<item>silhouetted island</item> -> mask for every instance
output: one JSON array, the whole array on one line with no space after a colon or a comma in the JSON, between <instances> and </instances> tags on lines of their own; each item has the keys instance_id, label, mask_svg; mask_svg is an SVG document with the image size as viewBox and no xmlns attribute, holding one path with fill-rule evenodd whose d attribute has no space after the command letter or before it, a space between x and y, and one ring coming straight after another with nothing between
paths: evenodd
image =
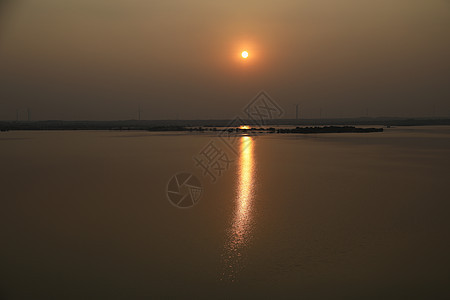
<instances>
[{"instance_id":1,"label":"silhouetted island","mask_svg":"<svg viewBox=\"0 0 450 300\"><path fill-rule=\"evenodd\" d=\"M303 134L316 133L362 133L379 132L383 132L383 128L359 128L352 126L325 126L321 127L297 127L293 129L278 129L276 133L299 133Z\"/></svg>"},{"instance_id":2,"label":"silhouetted island","mask_svg":"<svg viewBox=\"0 0 450 300\"><path fill-rule=\"evenodd\" d=\"M382 132L384 128L360 128L352 126L323 126L305 127L285 128L263 127L253 127L245 129L237 127L229 127L225 126L221 128L206 126L186 126L174 125L146 126L143 124L129 124L118 121L116 122L80 122L58 121L43 121L39 122L0 122L0 131L21 130L116 130L121 131L136 130L158 132L169 132L167 131L178 132L184 131L193 132L223 132L223 131L239 133L254 132L268 133L291 134L331 133L357 133Z\"/></svg>"},{"instance_id":3,"label":"silhouetted island","mask_svg":"<svg viewBox=\"0 0 450 300\"><path fill-rule=\"evenodd\" d=\"M221 119L223 120L129 120L107 121L65 121L59 120L37 121L0 121L0 131L21 130L132 130L155 131L210 131L216 128L221 130L224 128L237 127L243 124L260 129L261 125L255 123L254 121L241 119L242 124L233 124L233 120ZM349 132L377 132L382 131L381 128L361 128L352 126L380 126L388 128L392 126L413 126L436 125L450 125L450 119L446 118L383 118L356 118L326 119L279 119L265 120L264 128L260 130L271 132L274 130L278 133L326 133ZM296 126L296 128L288 129L276 129L266 130L270 126Z\"/></svg>"},{"instance_id":4,"label":"silhouetted island","mask_svg":"<svg viewBox=\"0 0 450 300\"><path fill-rule=\"evenodd\" d=\"M287 128L283 128L277 129L273 127L259 128L253 128L243 129L238 127L234 128L227 128L223 129L199 127L189 128L188 131L201 131L199 132L208 131L217 131L233 133L268 133L291 134L305 134L328 133L362 133L379 132L383 132L383 128L359 128L352 126L316 126L314 127L305 127Z\"/></svg>"}]
</instances>

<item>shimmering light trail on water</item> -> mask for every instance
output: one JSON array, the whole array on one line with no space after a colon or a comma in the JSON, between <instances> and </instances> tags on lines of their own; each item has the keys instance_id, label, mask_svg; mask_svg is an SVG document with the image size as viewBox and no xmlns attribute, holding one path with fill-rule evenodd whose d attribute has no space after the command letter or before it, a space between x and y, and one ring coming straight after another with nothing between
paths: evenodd
<instances>
[{"instance_id":1,"label":"shimmering light trail on water","mask_svg":"<svg viewBox=\"0 0 450 300\"><path fill-rule=\"evenodd\" d=\"M232 224L228 233L227 242L225 246L224 262L225 268L222 279L235 281L237 274L243 266L243 248L247 246L251 238L254 194L255 167L254 154L254 140L248 136L243 136L240 140L240 152L237 182L237 187L235 203L235 209Z\"/></svg>"}]
</instances>

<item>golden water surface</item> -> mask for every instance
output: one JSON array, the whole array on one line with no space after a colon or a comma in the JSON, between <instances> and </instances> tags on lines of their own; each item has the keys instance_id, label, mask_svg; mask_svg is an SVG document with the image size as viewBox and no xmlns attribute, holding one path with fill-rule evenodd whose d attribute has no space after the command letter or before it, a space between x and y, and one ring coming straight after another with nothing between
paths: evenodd
<instances>
[{"instance_id":1,"label":"golden water surface","mask_svg":"<svg viewBox=\"0 0 450 300\"><path fill-rule=\"evenodd\" d=\"M256 172L254 156L254 140L248 136L243 136L240 140L240 146L236 196L235 201L235 208L231 228L228 233L225 249L225 257L224 261L225 267L224 278L228 280L235 281L238 273L243 267L244 262L243 255L244 248L248 245L251 238L252 224L252 217L254 197L255 173Z\"/></svg>"}]
</instances>

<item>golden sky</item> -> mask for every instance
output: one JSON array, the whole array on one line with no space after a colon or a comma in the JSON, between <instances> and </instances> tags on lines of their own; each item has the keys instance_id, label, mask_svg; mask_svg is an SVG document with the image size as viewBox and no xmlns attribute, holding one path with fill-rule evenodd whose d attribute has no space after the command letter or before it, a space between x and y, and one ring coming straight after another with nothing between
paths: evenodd
<instances>
[{"instance_id":1,"label":"golden sky","mask_svg":"<svg viewBox=\"0 0 450 300\"><path fill-rule=\"evenodd\" d=\"M353 117L368 114L374 116L413 116L450 115L450 0L338 0L217 1L81 0L20 0L4 1L0 9L0 119L14 119L16 110L32 109L35 119L131 119L136 117L137 106L141 105L144 118L153 119L230 118L238 114L259 90L265 90L285 108L287 117L293 117L295 103L300 105L302 118L318 118L320 108L327 117ZM246 49L250 55L246 61L241 58L240 53Z\"/></svg>"}]
</instances>

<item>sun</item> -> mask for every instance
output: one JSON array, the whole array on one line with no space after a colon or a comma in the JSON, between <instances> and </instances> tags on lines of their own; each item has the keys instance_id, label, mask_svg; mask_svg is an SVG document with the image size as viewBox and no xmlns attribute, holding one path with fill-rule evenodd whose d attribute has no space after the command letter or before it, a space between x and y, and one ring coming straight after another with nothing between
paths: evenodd
<instances>
[{"instance_id":1,"label":"sun","mask_svg":"<svg viewBox=\"0 0 450 300\"><path fill-rule=\"evenodd\" d=\"M241 54L242 58L247 59L249 55L247 51L243 51Z\"/></svg>"}]
</instances>

